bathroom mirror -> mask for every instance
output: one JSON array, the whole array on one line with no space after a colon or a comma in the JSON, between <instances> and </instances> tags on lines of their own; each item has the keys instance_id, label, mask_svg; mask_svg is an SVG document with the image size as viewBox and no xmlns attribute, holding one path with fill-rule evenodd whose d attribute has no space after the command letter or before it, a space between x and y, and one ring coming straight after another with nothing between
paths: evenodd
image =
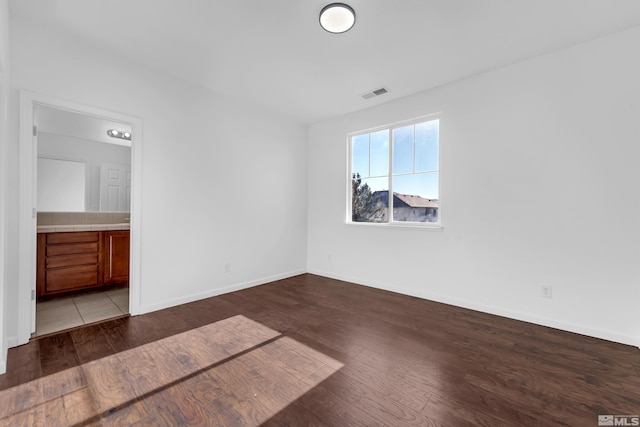
<instances>
[{"instance_id":1,"label":"bathroom mirror","mask_svg":"<svg viewBox=\"0 0 640 427\"><path fill-rule=\"evenodd\" d=\"M51 212L58 211L79 212L86 211L86 164L83 162L62 160L43 157L39 157L37 163L37 182L38 194L37 205L39 210Z\"/></svg>"},{"instance_id":2,"label":"bathroom mirror","mask_svg":"<svg viewBox=\"0 0 640 427\"><path fill-rule=\"evenodd\" d=\"M37 138L38 156L37 163L37 210L41 212L95 212L99 211L126 212L130 211L131 168L131 150L130 141L112 137L107 134L110 129L116 129L123 132L131 132L131 128L122 124L63 110L41 106L37 106L36 111L38 125Z\"/></svg>"}]
</instances>

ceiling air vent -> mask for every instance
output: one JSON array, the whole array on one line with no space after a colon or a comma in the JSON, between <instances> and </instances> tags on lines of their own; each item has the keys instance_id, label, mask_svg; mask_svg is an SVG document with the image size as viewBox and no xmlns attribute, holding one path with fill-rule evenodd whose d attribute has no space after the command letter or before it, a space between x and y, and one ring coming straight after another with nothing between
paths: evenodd
<instances>
[{"instance_id":1,"label":"ceiling air vent","mask_svg":"<svg viewBox=\"0 0 640 427\"><path fill-rule=\"evenodd\" d=\"M368 99L388 93L389 91L387 88L383 87L364 94L362 96L363 99Z\"/></svg>"}]
</instances>

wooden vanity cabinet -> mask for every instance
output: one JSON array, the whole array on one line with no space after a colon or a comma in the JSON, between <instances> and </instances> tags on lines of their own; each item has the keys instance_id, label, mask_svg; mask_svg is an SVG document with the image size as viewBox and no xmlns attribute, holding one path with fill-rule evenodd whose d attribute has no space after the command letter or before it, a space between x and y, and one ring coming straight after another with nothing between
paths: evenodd
<instances>
[{"instance_id":1,"label":"wooden vanity cabinet","mask_svg":"<svg viewBox=\"0 0 640 427\"><path fill-rule=\"evenodd\" d=\"M116 231L59 232L49 233L37 233L37 263L36 286L37 296L47 296L100 287L108 284L127 283L129 274L129 230Z\"/></svg>"}]
</instances>

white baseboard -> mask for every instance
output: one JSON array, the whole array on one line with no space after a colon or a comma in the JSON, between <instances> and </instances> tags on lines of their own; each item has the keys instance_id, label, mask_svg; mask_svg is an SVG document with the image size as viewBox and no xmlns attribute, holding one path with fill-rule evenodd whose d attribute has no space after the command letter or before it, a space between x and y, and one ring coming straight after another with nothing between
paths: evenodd
<instances>
[{"instance_id":1,"label":"white baseboard","mask_svg":"<svg viewBox=\"0 0 640 427\"><path fill-rule=\"evenodd\" d=\"M518 312L498 307L481 304L468 300L453 298L441 295L434 294L427 292L421 292L400 287L388 286L384 284L361 280L356 277L350 277L319 270L315 269L310 269L308 273L349 282L357 284L407 295L491 314L553 328L588 336L633 346L640 347L640 337L636 337L618 333L610 330L588 327L541 316L529 313Z\"/></svg>"},{"instance_id":2,"label":"white baseboard","mask_svg":"<svg viewBox=\"0 0 640 427\"><path fill-rule=\"evenodd\" d=\"M222 288L216 288L203 292L180 297L176 299L168 300L159 303L148 305L142 305L140 308L140 314L143 314L175 306L195 301L245 289L279 280L280 280L306 273L306 270L302 269L289 272L240 283Z\"/></svg>"}]
</instances>

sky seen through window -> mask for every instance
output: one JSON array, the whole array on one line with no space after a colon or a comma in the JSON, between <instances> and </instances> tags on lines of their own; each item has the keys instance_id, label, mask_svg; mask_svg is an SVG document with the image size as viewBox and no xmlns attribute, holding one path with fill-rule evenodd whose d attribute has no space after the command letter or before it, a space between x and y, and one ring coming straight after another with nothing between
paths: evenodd
<instances>
[{"instance_id":1,"label":"sky seen through window","mask_svg":"<svg viewBox=\"0 0 640 427\"><path fill-rule=\"evenodd\" d=\"M431 120L420 123L353 136L351 140L352 144L352 173L359 173L363 183L368 184L372 192L389 190L389 167L392 166L392 179L391 184L395 193L420 196L429 199L439 199L439 120ZM388 149L391 137L392 150ZM391 164L389 155L393 157Z\"/></svg>"}]
</instances>

